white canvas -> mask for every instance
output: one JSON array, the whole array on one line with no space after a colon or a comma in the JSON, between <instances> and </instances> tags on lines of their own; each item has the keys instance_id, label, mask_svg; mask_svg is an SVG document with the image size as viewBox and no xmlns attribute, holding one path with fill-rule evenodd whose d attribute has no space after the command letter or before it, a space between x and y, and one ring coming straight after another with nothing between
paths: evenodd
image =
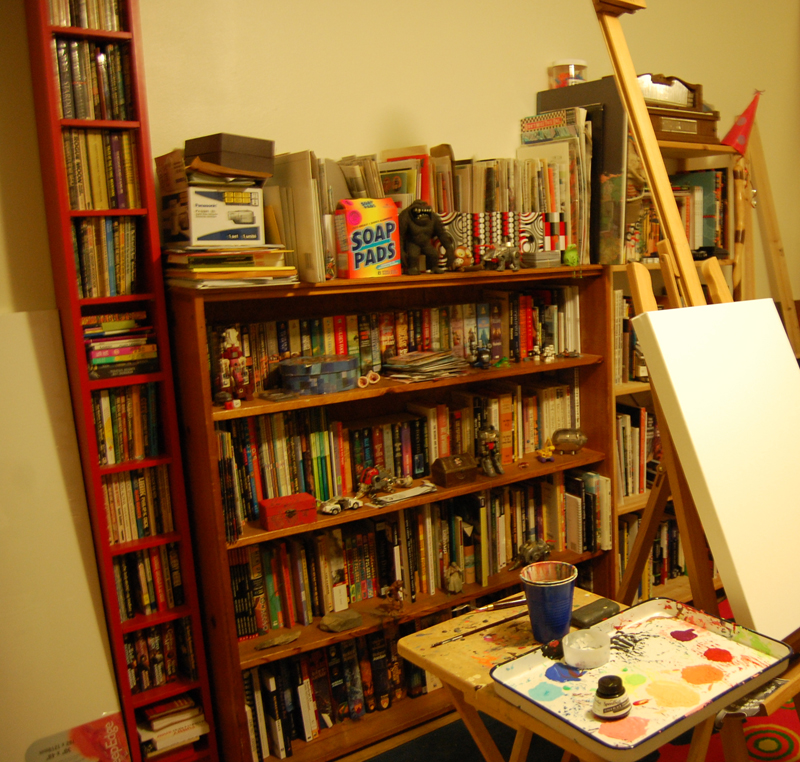
<instances>
[{"instance_id":1,"label":"white canvas","mask_svg":"<svg viewBox=\"0 0 800 762\"><path fill-rule=\"evenodd\" d=\"M644 351L648 368L737 622L774 638L783 639L800 626L800 592L796 560L800 551L800 503L796 479L800 466L800 370L772 299L686 308L641 314L632 321Z\"/></svg>"}]
</instances>

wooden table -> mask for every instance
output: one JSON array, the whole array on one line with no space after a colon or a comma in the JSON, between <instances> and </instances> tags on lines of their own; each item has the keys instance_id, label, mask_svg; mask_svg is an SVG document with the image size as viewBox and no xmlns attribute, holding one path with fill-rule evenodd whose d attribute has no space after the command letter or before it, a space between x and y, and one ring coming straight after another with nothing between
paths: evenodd
<instances>
[{"instance_id":1,"label":"wooden table","mask_svg":"<svg viewBox=\"0 0 800 762\"><path fill-rule=\"evenodd\" d=\"M490 671L494 666L531 652L539 645L534 641L527 612L524 606L488 612L476 612L452 619L401 639L397 646L401 656L439 678L479 749L487 762L505 762L501 754L479 715L480 711L517 730L509 762L525 762L534 733L565 750L563 762L579 759L585 762L604 762L604 758L582 745L579 732L569 736L550 727L510 703L496 693ZM712 716L697 722L686 762L699 762L704 759L716 719ZM475 628L503 620L518 613L523 615L476 633L438 646L434 644ZM573 610L594 600L599 596L577 588L574 595ZM730 754L731 762L738 757Z\"/></svg>"}]
</instances>

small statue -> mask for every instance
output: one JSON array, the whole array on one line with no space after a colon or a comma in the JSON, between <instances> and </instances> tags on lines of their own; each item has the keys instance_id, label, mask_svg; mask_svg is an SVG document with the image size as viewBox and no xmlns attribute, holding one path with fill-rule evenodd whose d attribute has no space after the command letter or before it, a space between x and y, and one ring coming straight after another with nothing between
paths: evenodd
<instances>
[{"instance_id":1,"label":"small statue","mask_svg":"<svg viewBox=\"0 0 800 762\"><path fill-rule=\"evenodd\" d=\"M386 594L386 600L378 606L379 612L393 615L398 615L402 612L403 606L403 588L401 580L395 580L389 588Z\"/></svg>"},{"instance_id":2,"label":"small statue","mask_svg":"<svg viewBox=\"0 0 800 762\"><path fill-rule=\"evenodd\" d=\"M393 492L396 487L409 487L413 481L410 476L396 477L386 470L378 467L370 467L363 470L359 478L360 484L356 497L356 501L362 497L375 495L380 492Z\"/></svg>"},{"instance_id":3,"label":"small statue","mask_svg":"<svg viewBox=\"0 0 800 762\"><path fill-rule=\"evenodd\" d=\"M520 257L519 248L513 245L510 241L506 241L492 251L490 255L484 259L484 269L489 269L498 271L502 271L507 268L513 271L518 271L520 268Z\"/></svg>"},{"instance_id":4,"label":"small statue","mask_svg":"<svg viewBox=\"0 0 800 762\"><path fill-rule=\"evenodd\" d=\"M492 477L499 475L504 474L504 470L501 464L500 455L498 447L498 433L493 425L489 424L481 427L479 434L479 450L478 457L483 471L487 476Z\"/></svg>"},{"instance_id":5,"label":"small statue","mask_svg":"<svg viewBox=\"0 0 800 762\"><path fill-rule=\"evenodd\" d=\"M463 572L456 562L452 561L444 572L447 592L451 594L457 594L461 592L463 588Z\"/></svg>"},{"instance_id":6,"label":"small statue","mask_svg":"<svg viewBox=\"0 0 800 762\"><path fill-rule=\"evenodd\" d=\"M411 275L419 274L419 259L421 255L425 256L427 270L437 273L443 273L452 268L455 258L455 250L453 238L446 230L440 218L426 202L417 199L399 213L399 231L401 243L401 259L404 273ZM432 242L437 239L444 252L441 252Z\"/></svg>"},{"instance_id":7,"label":"small statue","mask_svg":"<svg viewBox=\"0 0 800 762\"><path fill-rule=\"evenodd\" d=\"M546 560L549 556L551 552L551 546L544 540L529 540L519 547L517 554L509 569L511 570L529 565L529 564Z\"/></svg>"}]
</instances>

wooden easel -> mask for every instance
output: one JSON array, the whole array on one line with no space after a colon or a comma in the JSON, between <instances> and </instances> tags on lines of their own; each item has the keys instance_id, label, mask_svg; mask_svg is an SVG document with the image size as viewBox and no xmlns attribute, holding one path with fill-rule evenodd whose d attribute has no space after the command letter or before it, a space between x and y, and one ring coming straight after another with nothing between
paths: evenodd
<instances>
[{"instance_id":1,"label":"wooden easel","mask_svg":"<svg viewBox=\"0 0 800 762\"><path fill-rule=\"evenodd\" d=\"M643 163L665 239L659 246L659 258L667 287L671 307L704 305L706 301L659 148L619 21L619 15L646 8L645 0L592 0L614 69L617 83ZM622 603L632 603L668 499L671 495L686 557L687 569L694 604L711 614L719 615L705 534L659 404L656 392L651 390L662 439L662 459L617 596ZM762 222L767 231L771 260L779 289L785 327L796 356L800 356L800 332L790 290L758 133L755 125L751 134L751 151L756 177L761 185ZM721 734L726 762L749 762L744 735L744 717L728 717L722 726ZM657 308L649 272L644 266L634 263L627 267L636 314ZM761 702L763 713L770 714L797 695L800 688L800 664L796 664L783 675L786 683ZM712 302L732 301L717 261L709 261L703 268ZM698 762L704 758L713 729L713 720L707 720L695 729L687 762ZM800 717L797 700L794 707Z\"/></svg>"}]
</instances>

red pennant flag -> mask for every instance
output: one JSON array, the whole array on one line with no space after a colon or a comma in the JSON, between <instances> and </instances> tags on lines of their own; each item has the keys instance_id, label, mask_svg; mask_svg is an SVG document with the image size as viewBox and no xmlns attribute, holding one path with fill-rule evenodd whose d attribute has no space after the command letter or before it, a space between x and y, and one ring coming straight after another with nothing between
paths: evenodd
<instances>
[{"instance_id":1,"label":"red pennant flag","mask_svg":"<svg viewBox=\"0 0 800 762\"><path fill-rule=\"evenodd\" d=\"M737 118L734 124L727 134L720 142L723 144L731 146L744 156L751 131L754 122L756 110L760 96L763 91L756 91L755 95L751 102L744 112Z\"/></svg>"}]
</instances>

